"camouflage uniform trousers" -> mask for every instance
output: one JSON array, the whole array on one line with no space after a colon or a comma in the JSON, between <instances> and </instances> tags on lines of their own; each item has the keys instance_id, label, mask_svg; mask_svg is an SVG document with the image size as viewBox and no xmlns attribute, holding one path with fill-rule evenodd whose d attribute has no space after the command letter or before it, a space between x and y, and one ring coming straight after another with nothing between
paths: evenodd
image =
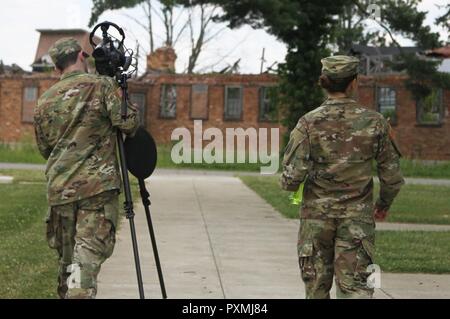
<instances>
[{"instance_id":1,"label":"camouflage uniform trousers","mask_svg":"<svg viewBox=\"0 0 450 319\"><path fill-rule=\"evenodd\" d=\"M118 192L114 190L105 192L95 196L72 203L50 207L47 221L47 240L50 248L56 249L59 257L58 294L60 298L75 299L90 299L95 298L97 290L96 280L102 263L112 255L115 243L115 228L118 216Z\"/></svg>"},{"instance_id":2,"label":"camouflage uniform trousers","mask_svg":"<svg viewBox=\"0 0 450 319\"><path fill-rule=\"evenodd\" d=\"M375 224L373 219L365 218L331 218L327 219L301 219L298 244L298 253L302 279L305 284L307 299L330 299L330 290L335 276L337 298L372 298L374 289L368 287L367 280L371 273L367 268L373 262L373 256L375 233Z\"/></svg>"}]
</instances>

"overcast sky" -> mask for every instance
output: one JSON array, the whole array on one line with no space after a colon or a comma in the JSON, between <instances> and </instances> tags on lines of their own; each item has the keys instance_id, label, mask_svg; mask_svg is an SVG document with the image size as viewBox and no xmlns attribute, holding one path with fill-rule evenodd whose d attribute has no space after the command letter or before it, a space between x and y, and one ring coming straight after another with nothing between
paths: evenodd
<instances>
[{"instance_id":1,"label":"overcast sky","mask_svg":"<svg viewBox=\"0 0 450 319\"><path fill-rule=\"evenodd\" d=\"M39 35L36 29L48 28L52 29L67 28L82 28L88 30L88 23L92 4L92 0L18 0L8 1L2 0L0 14L0 59L7 64L15 63L28 70L35 56ZM272 36L261 30L254 30L249 27L243 27L237 30L230 30L226 29L214 40L208 43L204 53L200 56L201 64L197 70L219 70L223 67L241 59L240 68L241 73L259 73L260 68L262 49L266 48L266 67L275 62L283 62L286 51L285 45ZM148 49L146 33L126 15L130 15L138 19L143 19L143 12L140 7L132 9L105 12L100 18L100 21L109 20L117 23L125 29L129 39L128 45L134 49L136 40L142 41L143 49ZM434 20L439 13L437 6L445 4L450 0L425 0L421 7L423 11L429 12L427 20L434 30L440 32L442 40L448 40L448 34L434 25ZM187 31L176 46L178 58L177 63L177 71L181 72L186 68L189 50L189 37ZM155 23L157 36L155 40L158 47L163 43L159 35L164 35L161 23ZM210 32L214 33L224 27L216 24ZM410 45L410 41L399 39L403 45ZM181 15L180 22L186 16Z\"/></svg>"}]
</instances>

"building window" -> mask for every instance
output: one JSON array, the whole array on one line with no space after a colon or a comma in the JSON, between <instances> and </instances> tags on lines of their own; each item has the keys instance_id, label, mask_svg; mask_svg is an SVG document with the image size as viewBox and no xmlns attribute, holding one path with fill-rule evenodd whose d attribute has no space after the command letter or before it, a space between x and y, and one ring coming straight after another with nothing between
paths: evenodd
<instances>
[{"instance_id":1,"label":"building window","mask_svg":"<svg viewBox=\"0 0 450 319\"><path fill-rule=\"evenodd\" d=\"M24 87L23 93L22 112L22 121L26 123L33 123L34 119L34 109L37 102L38 96L38 88L34 86L30 86L28 87Z\"/></svg>"},{"instance_id":2,"label":"building window","mask_svg":"<svg viewBox=\"0 0 450 319\"><path fill-rule=\"evenodd\" d=\"M259 106L259 121L267 121L272 122L278 120L278 108L277 110L278 102L278 87L261 87L259 95L260 95Z\"/></svg>"},{"instance_id":3,"label":"building window","mask_svg":"<svg viewBox=\"0 0 450 319\"><path fill-rule=\"evenodd\" d=\"M431 93L427 96L417 101L417 112L416 112L418 124L425 125L440 125L442 122L444 113L442 97L442 89L433 89Z\"/></svg>"},{"instance_id":4,"label":"building window","mask_svg":"<svg viewBox=\"0 0 450 319\"><path fill-rule=\"evenodd\" d=\"M192 119L200 119L204 120L208 118L208 85L202 84L193 84L191 90L191 106L190 115Z\"/></svg>"},{"instance_id":5,"label":"building window","mask_svg":"<svg viewBox=\"0 0 450 319\"><path fill-rule=\"evenodd\" d=\"M379 87L377 90L377 104L378 110L385 118L389 120L391 124L397 124L396 107L396 92L394 88L386 87Z\"/></svg>"},{"instance_id":6,"label":"building window","mask_svg":"<svg viewBox=\"0 0 450 319\"><path fill-rule=\"evenodd\" d=\"M145 126L145 118L146 98L146 94L144 93L130 93L130 95L129 97L131 102L136 105L139 111L139 114L142 127L143 126Z\"/></svg>"},{"instance_id":7,"label":"building window","mask_svg":"<svg viewBox=\"0 0 450 319\"><path fill-rule=\"evenodd\" d=\"M176 85L167 84L163 84L162 86L161 84L160 106L161 108L160 112L160 116L163 118L174 118L176 117L176 113L177 95Z\"/></svg>"},{"instance_id":8,"label":"building window","mask_svg":"<svg viewBox=\"0 0 450 319\"><path fill-rule=\"evenodd\" d=\"M243 94L242 93L243 89L239 86L227 86L225 89L225 103L224 116L226 120L240 120L242 115L242 98Z\"/></svg>"}]
</instances>

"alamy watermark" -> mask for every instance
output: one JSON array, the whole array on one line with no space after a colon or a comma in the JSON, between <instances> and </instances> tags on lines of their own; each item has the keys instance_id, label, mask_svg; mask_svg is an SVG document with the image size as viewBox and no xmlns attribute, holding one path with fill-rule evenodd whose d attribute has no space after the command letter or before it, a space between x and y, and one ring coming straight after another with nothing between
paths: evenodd
<instances>
[{"instance_id":1,"label":"alamy watermark","mask_svg":"<svg viewBox=\"0 0 450 319\"><path fill-rule=\"evenodd\" d=\"M177 164L184 163L194 163L198 164L203 163L211 164L216 163L225 163L229 164L246 163L261 164L260 170L261 174L275 174L279 168L279 149L280 139L279 128L261 128L257 129L252 127L248 128L224 128L225 136L222 129L211 127L203 130L203 122L200 120L194 120L193 136L188 128L183 127L177 128L171 133L171 141L179 141L172 147L171 154L171 158L173 162Z\"/></svg>"}]
</instances>

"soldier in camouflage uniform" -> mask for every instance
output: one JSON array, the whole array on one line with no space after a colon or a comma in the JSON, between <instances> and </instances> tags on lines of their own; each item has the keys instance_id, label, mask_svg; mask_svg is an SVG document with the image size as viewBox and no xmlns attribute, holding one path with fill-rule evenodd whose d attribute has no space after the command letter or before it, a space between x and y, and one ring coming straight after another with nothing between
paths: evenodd
<instances>
[{"instance_id":1,"label":"soldier in camouflage uniform","mask_svg":"<svg viewBox=\"0 0 450 319\"><path fill-rule=\"evenodd\" d=\"M306 298L329 298L334 275L338 298L372 298L373 288L368 287L367 279L370 274L366 269L373 261L374 248L375 220L382 220L387 216L387 212L404 181L400 171L399 161L400 153L392 137L390 126L385 118L377 112L364 108L351 98L357 87L357 71L359 63L357 58L346 56L333 56L322 60L323 67L320 84L328 92L328 98L321 106L302 117L292 132L284 154L281 181L282 188L289 191L298 191L300 184L304 182L303 200L301 208L298 253L302 279L306 285ZM374 208L373 200L372 160L377 162L377 170L380 181L380 192Z\"/></svg>"},{"instance_id":2,"label":"soldier in camouflage uniform","mask_svg":"<svg viewBox=\"0 0 450 319\"><path fill-rule=\"evenodd\" d=\"M139 124L138 114L135 108L129 104L127 120L121 118L121 93L115 81L111 78L86 73L87 69L86 55L74 38L65 38L57 41L50 49L49 53L57 68L62 74L61 79L40 97L35 112L35 132L37 144L43 157L47 159L46 176L47 180L49 211L47 218L47 238L50 247L57 250L59 257L58 295L62 298L96 298L96 280L101 265L112 253L115 242L115 232L118 216L118 194L121 186L118 162L116 156L116 135L119 130L127 134L134 134Z\"/></svg>"}]
</instances>

